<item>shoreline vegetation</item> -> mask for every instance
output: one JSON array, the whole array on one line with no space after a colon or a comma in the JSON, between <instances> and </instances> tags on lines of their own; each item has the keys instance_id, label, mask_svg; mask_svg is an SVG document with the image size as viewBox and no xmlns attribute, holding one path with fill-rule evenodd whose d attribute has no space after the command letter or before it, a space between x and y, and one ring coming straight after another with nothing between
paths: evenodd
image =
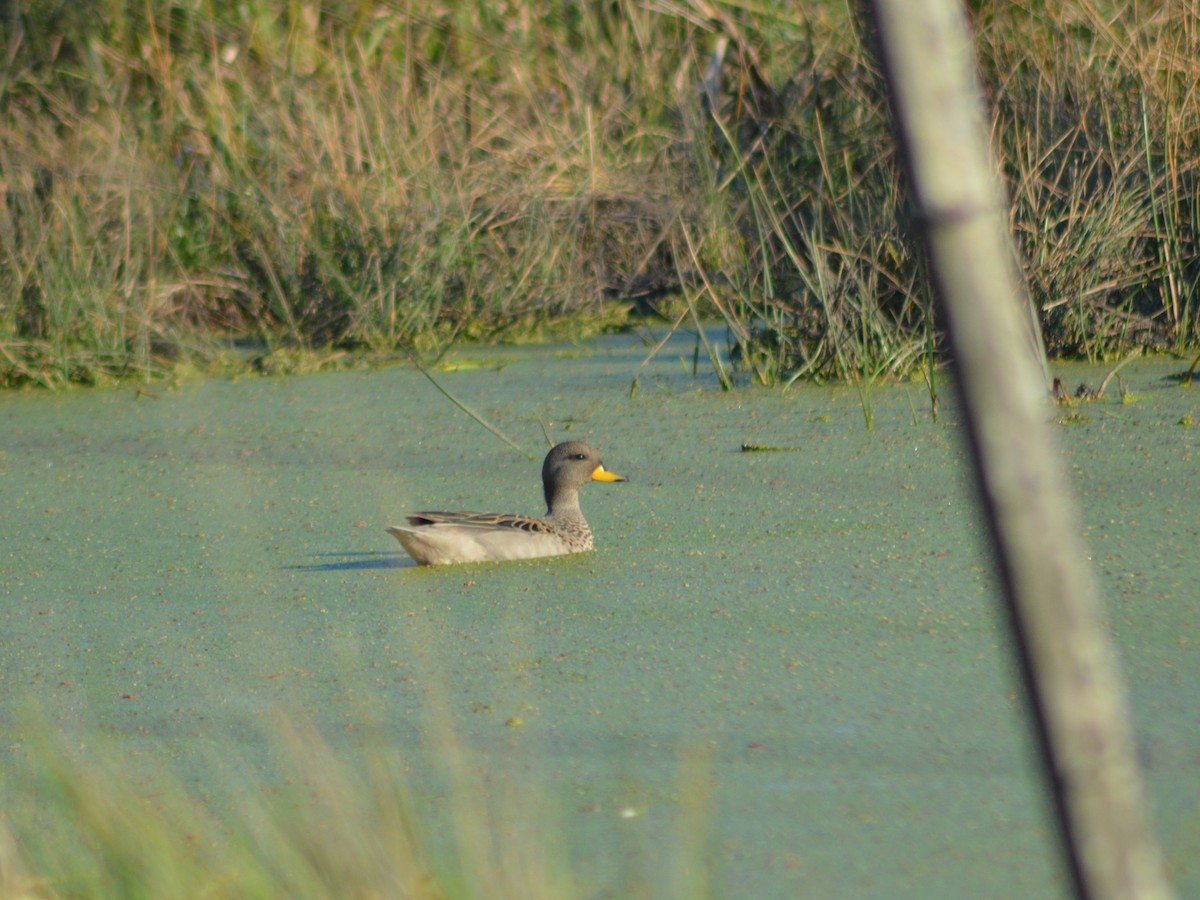
<instances>
[{"instance_id":1,"label":"shoreline vegetation","mask_svg":"<svg viewBox=\"0 0 1200 900\"><path fill-rule=\"evenodd\" d=\"M735 377L770 385L801 378L870 381L924 372L943 350L917 244L910 228L881 79L846 4L568 3L356 5L104 0L96 4L15 4L7 15L7 64L0 76L0 385L58 386L161 377L185 368L283 371L412 353L433 358L456 342L532 340L617 330L649 317L693 327L702 319L726 325L727 346L707 348L723 384ZM1015 6L976 1L969 5L996 153L1011 200L1010 219L1050 355L1110 359L1141 349L1181 351L1200 342L1200 97L1200 0L1154 5L1088 0Z\"/></svg>"}]
</instances>

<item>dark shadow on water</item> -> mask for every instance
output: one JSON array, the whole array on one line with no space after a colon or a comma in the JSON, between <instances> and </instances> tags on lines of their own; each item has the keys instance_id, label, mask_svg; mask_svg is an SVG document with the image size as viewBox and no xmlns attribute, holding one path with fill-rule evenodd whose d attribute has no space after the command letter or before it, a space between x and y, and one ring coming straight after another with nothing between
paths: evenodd
<instances>
[{"instance_id":1,"label":"dark shadow on water","mask_svg":"<svg viewBox=\"0 0 1200 900\"><path fill-rule=\"evenodd\" d=\"M328 553L313 554L314 558L335 557L338 561L333 561L299 565L292 565L280 567L285 570L309 572L351 571L362 570L415 568L417 564L412 558L400 553L361 552L353 553L345 553L332 552Z\"/></svg>"}]
</instances>

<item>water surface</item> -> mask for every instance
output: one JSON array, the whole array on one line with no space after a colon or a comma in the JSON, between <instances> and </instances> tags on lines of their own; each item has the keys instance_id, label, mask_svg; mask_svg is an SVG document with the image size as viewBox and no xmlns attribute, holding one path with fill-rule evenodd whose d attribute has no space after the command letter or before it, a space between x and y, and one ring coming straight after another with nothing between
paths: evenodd
<instances>
[{"instance_id":1,"label":"water surface","mask_svg":"<svg viewBox=\"0 0 1200 900\"><path fill-rule=\"evenodd\" d=\"M82 757L100 736L134 757L166 762L203 801L221 810L235 789L271 791L283 777L264 734L274 714L312 723L349 758L362 744L383 743L395 756L425 827L448 846L456 794L466 790L569 867L581 897L680 896L681 870L702 868L716 896L791 897L1067 896L964 455L962 428L947 384L936 424L920 384L872 390L873 432L864 429L863 398L849 387L719 390L709 375L691 373L692 341L680 336L644 367L645 343L629 334L577 347L471 349L438 382L528 450L529 460L481 428L412 368L194 383L139 398L133 389L0 395L2 705L10 807L18 821L34 807L19 774L31 755L17 712L35 703ZM1056 425L1129 683L1157 826L1182 897L1200 893L1200 697L1197 430L1177 423L1200 412L1200 395L1167 379L1184 365L1164 359L1122 369L1137 403L1112 396L1082 408L1080 421ZM582 500L599 548L585 557L418 570L383 528L416 507L541 513L542 422L556 439L586 438L629 484L586 486ZM1058 366L1068 384L1101 382L1104 369ZM457 769L446 764L445 741L463 754Z\"/></svg>"}]
</instances>

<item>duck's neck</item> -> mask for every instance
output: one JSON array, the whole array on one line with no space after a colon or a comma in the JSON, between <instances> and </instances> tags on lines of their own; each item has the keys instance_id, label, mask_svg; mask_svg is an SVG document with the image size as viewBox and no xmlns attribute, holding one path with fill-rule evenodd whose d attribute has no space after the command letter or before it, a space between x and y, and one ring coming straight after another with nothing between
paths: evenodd
<instances>
[{"instance_id":1,"label":"duck's neck","mask_svg":"<svg viewBox=\"0 0 1200 900\"><path fill-rule=\"evenodd\" d=\"M593 546L592 532L581 511L577 495L569 498L559 498L548 504L546 520L559 534L571 540L574 550L590 550Z\"/></svg>"},{"instance_id":2,"label":"duck's neck","mask_svg":"<svg viewBox=\"0 0 1200 900\"><path fill-rule=\"evenodd\" d=\"M546 494L547 508L547 518L557 521L578 521L583 522L584 518L580 507L577 493L571 492L561 492L554 496L547 490Z\"/></svg>"}]
</instances>

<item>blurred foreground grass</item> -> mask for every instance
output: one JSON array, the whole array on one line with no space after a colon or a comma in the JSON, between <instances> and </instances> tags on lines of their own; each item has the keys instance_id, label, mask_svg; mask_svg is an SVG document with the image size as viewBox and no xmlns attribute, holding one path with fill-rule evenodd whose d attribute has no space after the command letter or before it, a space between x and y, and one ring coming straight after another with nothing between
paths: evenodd
<instances>
[{"instance_id":1,"label":"blurred foreground grass","mask_svg":"<svg viewBox=\"0 0 1200 900\"><path fill-rule=\"evenodd\" d=\"M459 744L442 734L436 761L451 786L444 816L420 815L406 788L404 763L382 743L364 742L353 750L335 748L315 730L278 718L263 738L277 767L254 774L218 775L199 789L191 789L148 744L130 756L98 731L84 744L67 747L47 724L32 724L24 733L27 756L0 785L0 898L147 899L175 898L395 898L399 900L452 900L456 898L551 900L595 895L595 885L577 885L548 800L523 793L498 802L461 757ZM706 849L710 791L705 759L682 760L680 793L686 798L676 834L659 835L676 870L669 880L679 897L708 897ZM625 858L631 885L639 881L636 853ZM451 834L434 834L434 819Z\"/></svg>"}]
</instances>

